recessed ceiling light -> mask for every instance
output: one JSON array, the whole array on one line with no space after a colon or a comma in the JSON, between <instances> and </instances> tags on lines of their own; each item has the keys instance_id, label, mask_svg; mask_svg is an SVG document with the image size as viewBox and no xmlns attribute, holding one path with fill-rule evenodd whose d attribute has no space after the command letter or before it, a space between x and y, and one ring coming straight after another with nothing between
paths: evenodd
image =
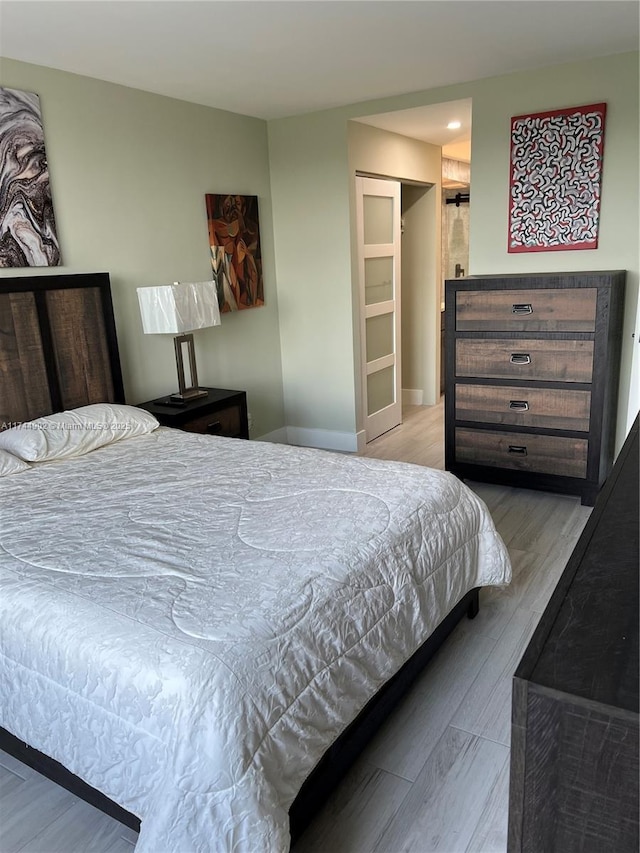
<instances>
[{"instance_id":1,"label":"recessed ceiling light","mask_svg":"<svg viewBox=\"0 0 640 853\"><path fill-rule=\"evenodd\" d=\"M447 128L448 129L455 130L453 129L458 129L462 126L460 121L452 121L448 123Z\"/></svg>"}]
</instances>

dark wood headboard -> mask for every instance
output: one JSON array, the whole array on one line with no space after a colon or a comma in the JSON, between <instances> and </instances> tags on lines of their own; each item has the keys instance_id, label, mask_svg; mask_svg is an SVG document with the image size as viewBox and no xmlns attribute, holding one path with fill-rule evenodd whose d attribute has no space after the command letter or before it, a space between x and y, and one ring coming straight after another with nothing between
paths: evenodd
<instances>
[{"instance_id":1,"label":"dark wood headboard","mask_svg":"<svg viewBox=\"0 0 640 853\"><path fill-rule=\"evenodd\" d=\"M0 428L60 411L99 402L125 402L108 273L0 278Z\"/></svg>"}]
</instances>

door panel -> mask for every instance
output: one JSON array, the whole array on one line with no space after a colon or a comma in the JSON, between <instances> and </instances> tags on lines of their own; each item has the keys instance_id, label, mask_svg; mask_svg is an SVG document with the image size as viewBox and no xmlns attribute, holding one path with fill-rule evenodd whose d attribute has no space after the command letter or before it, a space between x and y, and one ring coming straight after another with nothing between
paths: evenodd
<instances>
[{"instance_id":1,"label":"door panel","mask_svg":"<svg viewBox=\"0 0 640 853\"><path fill-rule=\"evenodd\" d=\"M370 441L402 422L401 400L400 279L400 182L368 178L357 176L356 181L359 276L360 280L360 322L361 334L363 407L366 440Z\"/></svg>"},{"instance_id":2,"label":"door panel","mask_svg":"<svg viewBox=\"0 0 640 853\"><path fill-rule=\"evenodd\" d=\"M377 412L391 406L394 402L395 393L394 388L394 369L392 365L376 371L367 377L367 397L368 407L367 411L368 415L373 415Z\"/></svg>"},{"instance_id":3,"label":"door panel","mask_svg":"<svg viewBox=\"0 0 640 853\"><path fill-rule=\"evenodd\" d=\"M363 236L365 245L389 244L394 242L393 226L394 208L394 200L392 196L372 194L378 192L373 185L383 183L393 185L394 182L381 181L361 178L370 184L369 194L364 188L363 207ZM387 188L383 188L381 192L385 192Z\"/></svg>"},{"instance_id":4,"label":"door panel","mask_svg":"<svg viewBox=\"0 0 640 853\"><path fill-rule=\"evenodd\" d=\"M394 346L394 340L393 313L388 313L380 315L366 318L366 357L368 363L376 360L384 356L393 354Z\"/></svg>"},{"instance_id":5,"label":"door panel","mask_svg":"<svg viewBox=\"0 0 640 853\"><path fill-rule=\"evenodd\" d=\"M364 271L365 305L369 305L390 300L393 296L393 256L384 256L382 257L369 257L364 259Z\"/></svg>"}]
</instances>

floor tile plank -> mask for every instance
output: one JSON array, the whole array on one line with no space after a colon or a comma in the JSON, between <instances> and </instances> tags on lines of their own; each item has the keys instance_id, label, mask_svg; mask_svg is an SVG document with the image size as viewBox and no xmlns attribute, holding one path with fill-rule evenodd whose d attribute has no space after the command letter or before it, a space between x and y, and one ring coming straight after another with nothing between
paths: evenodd
<instances>
[{"instance_id":1,"label":"floor tile plank","mask_svg":"<svg viewBox=\"0 0 640 853\"><path fill-rule=\"evenodd\" d=\"M444 733L389 826L373 849L373 853L452 853L465 850L472 839L481 817L487 810L493 790L499 783L500 775L508 762L509 750L504 746L450 727Z\"/></svg>"},{"instance_id":2,"label":"floor tile plank","mask_svg":"<svg viewBox=\"0 0 640 853\"><path fill-rule=\"evenodd\" d=\"M0 807L0 849L5 853L20 851L74 805L76 798L70 793L41 776L37 776L27 781L22 781L11 790L3 795Z\"/></svg>"},{"instance_id":3,"label":"floor tile plank","mask_svg":"<svg viewBox=\"0 0 640 853\"><path fill-rule=\"evenodd\" d=\"M79 850L86 846L89 839L91 853L133 853L136 835L132 833L133 843L123 835L128 830L117 821L83 801L76 800L70 808L61 814L40 833L19 849L19 853L66 853L70 850Z\"/></svg>"},{"instance_id":4,"label":"floor tile plank","mask_svg":"<svg viewBox=\"0 0 640 853\"><path fill-rule=\"evenodd\" d=\"M515 611L498 642L479 670L475 679L450 720L452 726L508 746L510 742L511 695L513 675L539 619L539 615L520 607Z\"/></svg>"},{"instance_id":5,"label":"floor tile plank","mask_svg":"<svg viewBox=\"0 0 640 853\"><path fill-rule=\"evenodd\" d=\"M369 853L390 822L412 787L411 783L377 768L368 762L361 760L353 768L317 818L311 824L292 849L293 853Z\"/></svg>"},{"instance_id":6,"label":"floor tile plank","mask_svg":"<svg viewBox=\"0 0 640 853\"><path fill-rule=\"evenodd\" d=\"M504 853L507 847L508 816L509 776L509 764L507 761L504 766L483 810L473 835L464 853Z\"/></svg>"},{"instance_id":7,"label":"floor tile plank","mask_svg":"<svg viewBox=\"0 0 640 853\"><path fill-rule=\"evenodd\" d=\"M481 636L474 636L467 630L464 619L417 680L413 688L402 703L394 712L367 748L368 759L378 767L409 780L415 780L428 757L450 722L452 711L458 707L476 678L477 674L495 646L495 640Z\"/></svg>"}]
</instances>

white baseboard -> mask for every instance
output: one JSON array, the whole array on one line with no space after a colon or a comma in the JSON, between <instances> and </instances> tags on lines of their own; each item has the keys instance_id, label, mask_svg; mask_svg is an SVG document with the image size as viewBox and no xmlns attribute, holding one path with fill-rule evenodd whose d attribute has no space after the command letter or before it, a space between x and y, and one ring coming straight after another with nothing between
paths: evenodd
<instances>
[{"instance_id":1,"label":"white baseboard","mask_svg":"<svg viewBox=\"0 0 640 853\"><path fill-rule=\"evenodd\" d=\"M356 433L329 430L294 427L288 426L286 430L289 444L300 446L311 447L346 452L358 452L358 439Z\"/></svg>"},{"instance_id":2,"label":"white baseboard","mask_svg":"<svg viewBox=\"0 0 640 853\"><path fill-rule=\"evenodd\" d=\"M424 403L424 393L423 389L402 389L402 403L405 405L415 405L422 406Z\"/></svg>"},{"instance_id":3,"label":"white baseboard","mask_svg":"<svg viewBox=\"0 0 640 853\"><path fill-rule=\"evenodd\" d=\"M364 432L357 433L342 432L329 430L294 427L288 426L255 438L255 440L261 441L345 452L356 452L364 448L366 443Z\"/></svg>"},{"instance_id":4,"label":"white baseboard","mask_svg":"<svg viewBox=\"0 0 640 853\"><path fill-rule=\"evenodd\" d=\"M331 450L345 452L361 453L366 447L366 433L363 429L355 433L343 432L328 430L293 427L288 426L255 438L254 440Z\"/></svg>"},{"instance_id":5,"label":"white baseboard","mask_svg":"<svg viewBox=\"0 0 640 853\"><path fill-rule=\"evenodd\" d=\"M361 430L356 433L341 432L329 430L292 427L288 426L254 438L253 440L330 450L345 452L362 453L366 447L366 431Z\"/></svg>"},{"instance_id":6,"label":"white baseboard","mask_svg":"<svg viewBox=\"0 0 640 853\"><path fill-rule=\"evenodd\" d=\"M285 426L274 431L255 438L254 440L276 443L288 444L287 429Z\"/></svg>"}]
</instances>

